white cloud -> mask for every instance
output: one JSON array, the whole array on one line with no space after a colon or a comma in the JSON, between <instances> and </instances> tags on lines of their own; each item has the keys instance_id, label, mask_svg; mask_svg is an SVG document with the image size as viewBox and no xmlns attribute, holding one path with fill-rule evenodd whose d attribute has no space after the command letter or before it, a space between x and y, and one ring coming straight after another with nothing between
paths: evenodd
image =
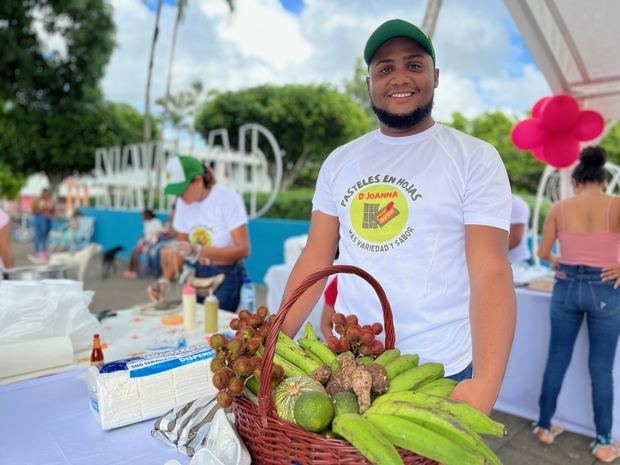
<instances>
[{"instance_id":1,"label":"white cloud","mask_svg":"<svg viewBox=\"0 0 620 465\"><path fill-rule=\"evenodd\" d=\"M482 97L477 91L476 83L472 80L447 71L448 72L440 72L439 85L435 94L435 100L433 113L436 119L440 121L446 121L450 120L453 113L458 111L467 117L473 117L479 114L485 110L485 105Z\"/></svg>"},{"instance_id":2,"label":"white cloud","mask_svg":"<svg viewBox=\"0 0 620 465\"><path fill-rule=\"evenodd\" d=\"M514 109L524 114L524 110L530 110L534 103L542 97L552 93L547 83L539 69L531 64L526 64L522 69L522 74L516 77L502 76L482 78L480 86L482 90L489 93L493 96L492 101L497 107L504 107Z\"/></svg>"},{"instance_id":3,"label":"white cloud","mask_svg":"<svg viewBox=\"0 0 620 465\"><path fill-rule=\"evenodd\" d=\"M328 82L338 86L353 76L355 60L360 57L367 37L383 20L398 17L421 24L426 3L401 0L378 2L363 0L306 0L306 6L299 16L284 10L278 0L237 0L232 15L224 0L194 0L189 3L186 18L179 31L172 89L176 92L198 78L204 82L206 89L232 90L267 83L279 84L292 83ZM485 110L504 108L523 113L539 98L550 91L536 66L522 61L522 50L514 41L514 25L502 2L494 0L471 0L465 3L457 0L444 0L434 38L441 75L435 108L437 119L448 119L454 110L471 117ZM113 0L118 45L107 68L103 88L107 99L127 102L143 110L148 56L156 13L147 9L140 0ZM157 46L151 95L154 100L164 94L172 30L176 13L175 7L164 5L160 23L160 39Z\"/></svg>"},{"instance_id":4,"label":"white cloud","mask_svg":"<svg viewBox=\"0 0 620 465\"><path fill-rule=\"evenodd\" d=\"M312 52L312 46L302 36L300 30L300 22L293 14L285 10L277 0L243 0L237 2L237 12L231 16L230 21L219 22L217 30L220 37L237 48L240 54L245 57L258 59L265 62L278 72L283 72L292 63L300 63L305 61Z\"/></svg>"}]
</instances>

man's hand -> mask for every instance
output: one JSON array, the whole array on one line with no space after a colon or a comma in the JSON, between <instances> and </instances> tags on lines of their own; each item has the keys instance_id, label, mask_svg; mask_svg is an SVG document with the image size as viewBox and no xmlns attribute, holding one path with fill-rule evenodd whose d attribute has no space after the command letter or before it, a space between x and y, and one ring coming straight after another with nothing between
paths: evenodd
<instances>
[{"instance_id":1,"label":"man's hand","mask_svg":"<svg viewBox=\"0 0 620 465\"><path fill-rule=\"evenodd\" d=\"M481 411L487 415L490 414L497 396L495 393L490 393L485 383L474 378L470 379L464 380L457 385L450 398L465 402Z\"/></svg>"},{"instance_id":2,"label":"man's hand","mask_svg":"<svg viewBox=\"0 0 620 465\"><path fill-rule=\"evenodd\" d=\"M601 277L603 282L610 281L614 281L614 289L620 288L620 265L612 268L606 268L602 270Z\"/></svg>"}]
</instances>

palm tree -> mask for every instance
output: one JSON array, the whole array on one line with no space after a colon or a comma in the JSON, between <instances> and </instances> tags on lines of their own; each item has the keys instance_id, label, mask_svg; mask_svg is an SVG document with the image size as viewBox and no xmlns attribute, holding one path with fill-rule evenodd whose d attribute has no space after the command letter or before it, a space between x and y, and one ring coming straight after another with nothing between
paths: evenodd
<instances>
[{"instance_id":1,"label":"palm tree","mask_svg":"<svg viewBox=\"0 0 620 465\"><path fill-rule=\"evenodd\" d=\"M197 111L203 100L204 84L198 80L193 82L187 92L187 99L190 106L190 115L191 120L188 125L188 127L190 134L190 153L193 153L195 142L196 128L195 123Z\"/></svg>"},{"instance_id":2,"label":"palm tree","mask_svg":"<svg viewBox=\"0 0 620 465\"><path fill-rule=\"evenodd\" d=\"M156 100L156 104L166 109L164 123L170 123L172 128L176 130L176 144L178 149L181 131L186 130L191 134L191 144L190 151L193 152L195 133L194 121L196 112L202 102L203 84L198 80L191 83L188 88L167 97L162 97Z\"/></svg>"},{"instance_id":3,"label":"palm tree","mask_svg":"<svg viewBox=\"0 0 620 465\"><path fill-rule=\"evenodd\" d=\"M439 13L441 9L442 4L442 0L428 0L424 18L423 20L422 29L426 32L428 36L432 38L434 34L435 28Z\"/></svg>"},{"instance_id":4,"label":"palm tree","mask_svg":"<svg viewBox=\"0 0 620 465\"><path fill-rule=\"evenodd\" d=\"M188 0L178 0L177 5L177 13L174 26L169 60L165 95L163 101L163 109L162 120L164 124L168 117L169 109L169 104L171 100L170 90L172 77L172 68L173 68L176 44L179 26L183 21L185 17L185 10L188 4ZM164 137L164 133L162 130L161 136L162 142Z\"/></svg>"},{"instance_id":5,"label":"palm tree","mask_svg":"<svg viewBox=\"0 0 620 465\"><path fill-rule=\"evenodd\" d=\"M163 99L163 111L162 120L165 122L168 118L169 108L169 104L172 100L170 92L172 76L172 72L174 61L177 37L179 26L183 21L185 17L185 11L189 2L186 0L178 0L177 5L177 14L174 27L169 61L165 96ZM231 13L234 11L234 0L226 0ZM163 130L160 136L163 142ZM199 86L203 86L201 82Z\"/></svg>"},{"instance_id":6,"label":"palm tree","mask_svg":"<svg viewBox=\"0 0 620 465\"><path fill-rule=\"evenodd\" d=\"M152 133L151 129L150 106L150 92L155 48L159 33L159 23L163 0L158 0L155 25L151 45L149 62L147 76L145 99L145 108L143 128L143 136L144 142L150 142Z\"/></svg>"}]
</instances>

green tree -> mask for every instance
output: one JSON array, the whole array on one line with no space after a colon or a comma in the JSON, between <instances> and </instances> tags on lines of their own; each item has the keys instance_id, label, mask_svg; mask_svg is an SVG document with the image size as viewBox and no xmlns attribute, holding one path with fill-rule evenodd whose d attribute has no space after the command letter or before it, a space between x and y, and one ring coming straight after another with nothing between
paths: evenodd
<instances>
[{"instance_id":1,"label":"green tree","mask_svg":"<svg viewBox=\"0 0 620 465\"><path fill-rule=\"evenodd\" d=\"M30 112L18 107L11 112L11 118L0 118L0 148L1 160L20 173L30 173L42 172L46 173L54 189L68 175L91 171L94 166L94 154L97 147L128 144L142 141L142 115L128 105L103 102L78 107L73 113L49 117L45 112Z\"/></svg>"},{"instance_id":2,"label":"green tree","mask_svg":"<svg viewBox=\"0 0 620 465\"><path fill-rule=\"evenodd\" d=\"M366 78L368 74L368 68L361 57L356 60L353 78L349 81L345 81L344 85L346 93L357 103L362 107L374 127L378 127L378 121L375 116L370 98L366 81Z\"/></svg>"},{"instance_id":3,"label":"green tree","mask_svg":"<svg viewBox=\"0 0 620 465\"><path fill-rule=\"evenodd\" d=\"M14 0L0 3L0 17L6 22L6 26L0 28L0 41L2 48L0 55L0 99L6 104L25 108L31 111L47 111L49 115L60 110L71 111L85 101L90 101L100 95L98 85L114 46L114 27L111 8L106 0ZM58 49L49 49L46 41L40 39L45 34L53 35L62 46Z\"/></svg>"},{"instance_id":4,"label":"green tree","mask_svg":"<svg viewBox=\"0 0 620 465\"><path fill-rule=\"evenodd\" d=\"M182 90L175 94L160 98L156 100L156 104L160 105L163 109L162 114L162 124L170 123L176 131L176 141L178 146L182 130L187 130L191 137L191 145L190 149L193 153L195 134L194 121L200 104L202 103L202 96L204 88L202 82L198 80L191 83L187 88Z\"/></svg>"},{"instance_id":5,"label":"green tree","mask_svg":"<svg viewBox=\"0 0 620 465\"><path fill-rule=\"evenodd\" d=\"M616 123L615 125L604 138L601 143L608 153L609 157L609 161L614 163L620 165L620 123Z\"/></svg>"},{"instance_id":6,"label":"green tree","mask_svg":"<svg viewBox=\"0 0 620 465\"><path fill-rule=\"evenodd\" d=\"M517 190L527 191L532 193L536 192L545 165L539 161L529 152L525 152L518 149L513 145L510 136L511 130L518 121L517 116L510 116L500 111L484 113L470 120L460 113L456 112L452 114L452 120L444 123L457 129L486 141L495 147L500 154L512 178ZM616 124L600 143L608 152L610 161L620 165L620 124Z\"/></svg>"},{"instance_id":7,"label":"green tree","mask_svg":"<svg viewBox=\"0 0 620 465\"><path fill-rule=\"evenodd\" d=\"M42 171L49 176L53 186L69 173L92 170L94 148L106 142L96 138L105 133L108 106L102 102L99 83L114 46L114 27L111 8L106 0L15 0L8 2L0 2L0 17L6 21L6 27L0 27L0 42L2 46L0 57L0 161L14 171L25 175ZM61 44L57 49L50 49L49 43ZM46 39L46 35L53 35L54 40Z\"/></svg>"},{"instance_id":8,"label":"green tree","mask_svg":"<svg viewBox=\"0 0 620 465\"><path fill-rule=\"evenodd\" d=\"M0 198L14 199L22 188L25 186L27 180L25 176L17 174L9 167L2 163L0 163Z\"/></svg>"},{"instance_id":9,"label":"green tree","mask_svg":"<svg viewBox=\"0 0 620 465\"><path fill-rule=\"evenodd\" d=\"M320 164L330 152L338 146L359 136L370 129L369 120L363 109L348 96L327 85L287 85L281 86L266 85L234 92L216 93L204 104L197 117L196 124L197 130L206 138L210 130L227 127L233 148L238 145L238 127L246 123L254 122L263 125L273 133L279 144L287 153L284 161L286 168L283 181L283 188L289 187L297 180L296 186L314 185ZM265 154L269 150L265 145Z\"/></svg>"}]
</instances>

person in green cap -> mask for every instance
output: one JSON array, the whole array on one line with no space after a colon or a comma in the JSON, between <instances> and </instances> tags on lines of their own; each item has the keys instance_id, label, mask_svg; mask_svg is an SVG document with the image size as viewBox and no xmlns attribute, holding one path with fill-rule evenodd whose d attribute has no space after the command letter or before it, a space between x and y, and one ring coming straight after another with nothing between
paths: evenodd
<instances>
[{"instance_id":1,"label":"person in green cap","mask_svg":"<svg viewBox=\"0 0 620 465\"><path fill-rule=\"evenodd\" d=\"M250 253L247 213L241 196L227 188L217 185L212 170L195 158L188 156L178 156L168 160L165 171L166 185L164 190L165 194L177 196L176 211L172 225L177 234L178 241L175 246L180 255L194 266L196 278L205 278L225 273L225 279L214 292L222 309L235 312L239 304L241 287L246 274L243 261ZM162 300L170 286L170 281L174 276L176 267L164 267L162 278L148 289L149 296L155 300Z\"/></svg>"},{"instance_id":2,"label":"person in green cap","mask_svg":"<svg viewBox=\"0 0 620 465\"><path fill-rule=\"evenodd\" d=\"M496 149L485 142L435 122L431 116L435 91L439 81L435 50L430 38L415 25L400 19L393 19L382 24L371 34L364 49L364 58L368 67L367 85L372 105L381 127L332 151L321 167L316 186L309 237L287 283L286 296L311 273L331 265L337 248L340 252L339 263L359 266L375 277L385 290L393 311L397 346L404 353L418 353L422 362L441 362L447 376L459 382L452 397L465 401L487 413L491 411L500 390L514 334L516 301L508 255L508 233L510 229L511 195L506 170ZM361 325L383 320L380 303L371 286L357 276L342 273L338 278L338 295L335 311L346 315L357 314ZM299 299L281 328L291 336L296 333L320 296L322 288L318 283Z\"/></svg>"}]
</instances>

